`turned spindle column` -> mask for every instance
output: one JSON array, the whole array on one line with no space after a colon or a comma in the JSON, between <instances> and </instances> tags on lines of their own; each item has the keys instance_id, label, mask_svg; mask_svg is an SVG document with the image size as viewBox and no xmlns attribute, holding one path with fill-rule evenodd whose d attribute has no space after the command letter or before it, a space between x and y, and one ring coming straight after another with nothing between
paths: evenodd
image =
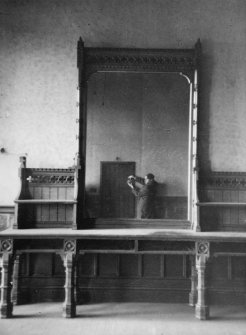
<instances>
[{"instance_id":1,"label":"turned spindle column","mask_svg":"<svg viewBox=\"0 0 246 335\"><path fill-rule=\"evenodd\" d=\"M75 293L75 273L74 275L75 267L75 261L76 245L76 241L74 240L65 240L64 243L64 253L63 258L65 270L65 287L64 285L65 293L65 300L63 304L63 316L67 318L72 318L76 316L76 304L74 295Z\"/></svg>"},{"instance_id":2,"label":"turned spindle column","mask_svg":"<svg viewBox=\"0 0 246 335\"><path fill-rule=\"evenodd\" d=\"M197 277L198 281L197 292L198 294L195 314L197 318L201 320L205 320L208 319L209 315L209 307L207 301L206 275L206 264L209 257L209 242L205 242L201 241L203 242L197 242L196 245L196 261Z\"/></svg>"}]
</instances>

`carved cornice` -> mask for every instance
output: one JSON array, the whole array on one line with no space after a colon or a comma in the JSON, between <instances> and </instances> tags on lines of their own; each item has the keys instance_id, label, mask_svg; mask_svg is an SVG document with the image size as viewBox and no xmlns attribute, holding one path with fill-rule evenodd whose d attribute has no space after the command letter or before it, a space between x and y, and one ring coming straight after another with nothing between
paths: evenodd
<instances>
[{"instance_id":1,"label":"carved cornice","mask_svg":"<svg viewBox=\"0 0 246 335\"><path fill-rule=\"evenodd\" d=\"M228 189L246 189L246 172L213 172L211 173L206 175L202 175L200 178L200 183L202 187Z\"/></svg>"},{"instance_id":2,"label":"carved cornice","mask_svg":"<svg viewBox=\"0 0 246 335\"><path fill-rule=\"evenodd\" d=\"M194 50L190 49L179 50L172 49L166 50L154 49L150 50L142 49L121 49L99 48L85 48L85 58L86 78L88 79L91 74L100 71L110 71L149 72L174 72L181 73L187 76L191 79L196 64L195 59Z\"/></svg>"}]
</instances>

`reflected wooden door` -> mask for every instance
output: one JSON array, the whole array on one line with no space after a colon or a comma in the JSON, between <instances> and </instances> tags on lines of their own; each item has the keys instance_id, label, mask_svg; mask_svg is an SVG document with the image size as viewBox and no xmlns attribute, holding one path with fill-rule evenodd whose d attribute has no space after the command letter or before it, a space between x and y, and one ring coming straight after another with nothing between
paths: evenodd
<instances>
[{"instance_id":1,"label":"reflected wooden door","mask_svg":"<svg viewBox=\"0 0 246 335\"><path fill-rule=\"evenodd\" d=\"M108 218L135 218L135 198L126 182L129 175L135 174L135 162L101 162L101 184L100 188L101 198L101 217Z\"/></svg>"}]
</instances>

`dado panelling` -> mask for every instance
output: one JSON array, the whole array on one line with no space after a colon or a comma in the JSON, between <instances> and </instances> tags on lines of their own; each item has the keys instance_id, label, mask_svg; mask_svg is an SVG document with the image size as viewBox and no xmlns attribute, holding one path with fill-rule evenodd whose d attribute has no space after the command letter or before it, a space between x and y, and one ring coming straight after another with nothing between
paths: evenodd
<instances>
[{"instance_id":1,"label":"dado panelling","mask_svg":"<svg viewBox=\"0 0 246 335\"><path fill-rule=\"evenodd\" d=\"M204 207L202 206L200 210L200 218L202 231L246 231L246 173L230 172L214 172L207 175L202 175L199 182L200 188L199 197L200 203L207 202L211 205Z\"/></svg>"},{"instance_id":2,"label":"dado panelling","mask_svg":"<svg viewBox=\"0 0 246 335\"><path fill-rule=\"evenodd\" d=\"M77 271L77 301L81 303L111 301L118 301L181 302L187 303L191 285L190 280L190 260L188 256L172 255L127 255L105 254L87 254L79 256ZM60 256L49 254L29 254L22 257L20 272L18 302L62 301L64 297L64 269ZM229 303L241 304L245 303L246 287L245 279L246 275L246 257L233 257L224 256L220 257L213 257L208 264L208 275L207 279L210 303ZM230 244L225 247L230 249Z\"/></svg>"},{"instance_id":3,"label":"dado panelling","mask_svg":"<svg viewBox=\"0 0 246 335\"><path fill-rule=\"evenodd\" d=\"M190 262L188 256L174 255L148 255L106 254L88 254L79 256L77 264L77 299L80 303L92 301L102 301L105 299L113 301L167 301L172 300L177 301L188 302L188 297L190 289L190 281L189 277L190 269ZM22 255L22 259L20 273L18 302L63 300L64 272L60 257L49 254L30 254L28 255Z\"/></svg>"}]
</instances>

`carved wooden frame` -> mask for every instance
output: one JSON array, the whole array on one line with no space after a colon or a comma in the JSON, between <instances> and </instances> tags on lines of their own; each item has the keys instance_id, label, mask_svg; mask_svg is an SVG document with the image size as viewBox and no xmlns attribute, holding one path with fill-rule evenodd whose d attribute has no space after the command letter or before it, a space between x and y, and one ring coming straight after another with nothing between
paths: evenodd
<instances>
[{"instance_id":1,"label":"carved wooden frame","mask_svg":"<svg viewBox=\"0 0 246 335\"><path fill-rule=\"evenodd\" d=\"M84 203L85 181L86 138L87 102L87 84L90 77L93 73L100 72L114 72L163 73L178 73L186 78L190 87L189 118L189 136L188 199L188 221L192 229L196 231L200 230L198 210L197 204L198 200L197 184L198 176L197 137L198 101L201 48L200 40L198 40L194 47L190 49L147 49L113 48L101 48L85 47L81 37L78 42L77 56L78 76L78 100L77 105L79 109L79 116L78 120L79 128L77 137L78 141L78 154L81 168L79 174L79 198L80 218L84 218L85 209ZM163 228L165 225L165 220L163 219Z\"/></svg>"}]
</instances>

